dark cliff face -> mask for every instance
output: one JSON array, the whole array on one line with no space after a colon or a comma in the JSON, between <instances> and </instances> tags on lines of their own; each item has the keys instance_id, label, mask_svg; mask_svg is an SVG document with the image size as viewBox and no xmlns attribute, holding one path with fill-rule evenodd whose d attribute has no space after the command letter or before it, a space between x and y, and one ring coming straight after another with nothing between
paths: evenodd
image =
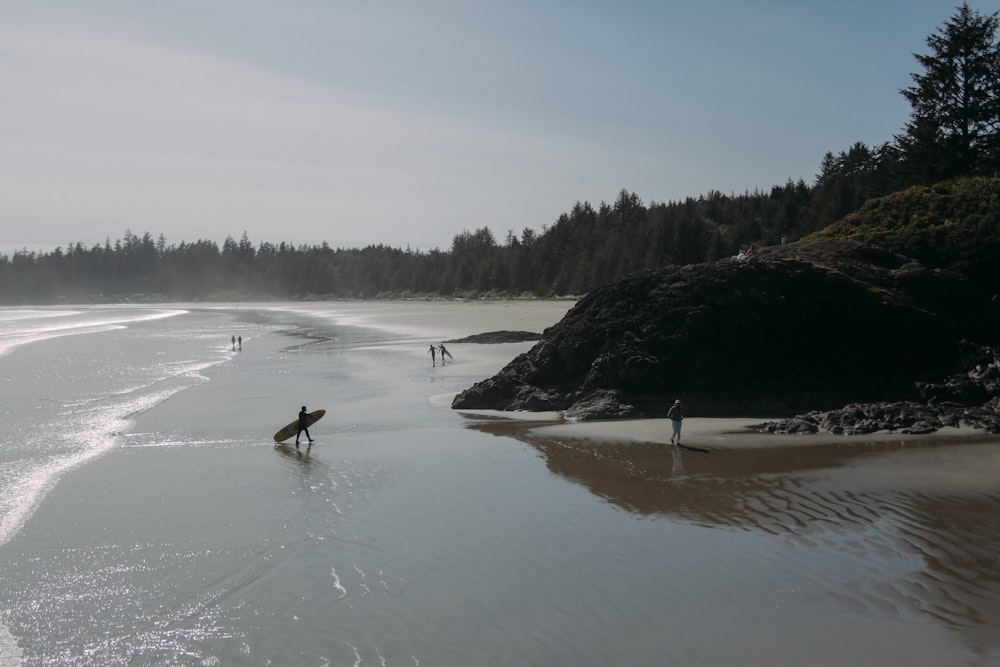
<instances>
[{"instance_id":1,"label":"dark cliff face","mask_svg":"<svg viewBox=\"0 0 1000 667\"><path fill-rule=\"evenodd\" d=\"M662 416L674 398L681 398L692 415L779 415L869 401L903 400L917 396L915 382L934 382L963 369L963 340L991 344L997 335L995 306L959 274L928 269L907 258L851 242L822 241L766 248L748 263L722 262L676 267L636 275L600 288L579 302L533 349L512 361L500 373L457 395L453 408L516 410L566 410L568 416L582 418Z\"/></svg>"}]
</instances>

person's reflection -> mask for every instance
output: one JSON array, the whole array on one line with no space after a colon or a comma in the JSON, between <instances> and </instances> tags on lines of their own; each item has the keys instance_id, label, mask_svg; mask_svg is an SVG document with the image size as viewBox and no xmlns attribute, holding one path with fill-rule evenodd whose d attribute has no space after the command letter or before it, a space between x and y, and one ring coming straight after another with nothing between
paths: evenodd
<instances>
[{"instance_id":1,"label":"person's reflection","mask_svg":"<svg viewBox=\"0 0 1000 667\"><path fill-rule=\"evenodd\" d=\"M672 473L675 474L680 475L684 474L684 470L683 459L680 445L672 445Z\"/></svg>"}]
</instances>

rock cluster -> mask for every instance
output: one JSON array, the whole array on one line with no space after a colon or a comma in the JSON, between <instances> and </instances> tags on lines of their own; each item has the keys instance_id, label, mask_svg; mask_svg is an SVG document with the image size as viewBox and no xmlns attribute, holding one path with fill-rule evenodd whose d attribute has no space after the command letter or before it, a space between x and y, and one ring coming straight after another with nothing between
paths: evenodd
<instances>
[{"instance_id":1,"label":"rock cluster","mask_svg":"<svg viewBox=\"0 0 1000 667\"><path fill-rule=\"evenodd\" d=\"M1000 331L997 307L960 274L925 267L904 256L849 241L817 241L762 249L751 262L723 262L671 267L636 275L602 287L584 298L529 351L513 360L499 373L458 394L452 405L456 409L561 410L572 420L663 416L675 398L682 398L689 415L708 416L796 415L808 410L830 411L849 404L928 403L928 392L936 393L938 405L953 400L956 393L982 391L954 379L969 369L969 350L996 344ZM919 418L907 428L921 428Z\"/></svg>"},{"instance_id":2,"label":"rock cluster","mask_svg":"<svg viewBox=\"0 0 1000 667\"><path fill-rule=\"evenodd\" d=\"M774 433L813 433L824 431L837 434L856 435L885 431L912 434L932 433L943 427L969 426L992 433L1000 433L1000 352L987 348L980 348L972 370L957 374L940 383L915 383L922 400L849 404L839 409L826 411L813 411L790 418L761 424L758 430Z\"/></svg>"}]
</instances>

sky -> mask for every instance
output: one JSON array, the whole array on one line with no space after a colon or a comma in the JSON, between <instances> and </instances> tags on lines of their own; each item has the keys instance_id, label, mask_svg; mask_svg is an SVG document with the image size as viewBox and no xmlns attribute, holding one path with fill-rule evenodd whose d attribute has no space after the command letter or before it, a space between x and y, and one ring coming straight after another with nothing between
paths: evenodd
<instances>
[{"instance_id":1,"label":"sky","mask_svg":"<svg viewBox=\"0 0 1000 667\"><path fill-rule=\"evenodd\" d=\"M490 0L0 0L0 255L23 250L45 252L79 242L88 248L133 233L164 237L169 245L247 235L250 241L358 248L377 243L416 251L449 250L456 234L488 227L498 241L553 224L577 202L612 203L624 188L646 203L677 201L715 191L736 195L793 181L813 182L824 153L889 141L904 128L910 109L900 92L920 69L913 53L927 53L926 39L954 14L958 0L843 0L835 3L780 0ZM1000 0L975 0L969 6L987 15L1000 9Z\"/></svg>"}]
</instances>

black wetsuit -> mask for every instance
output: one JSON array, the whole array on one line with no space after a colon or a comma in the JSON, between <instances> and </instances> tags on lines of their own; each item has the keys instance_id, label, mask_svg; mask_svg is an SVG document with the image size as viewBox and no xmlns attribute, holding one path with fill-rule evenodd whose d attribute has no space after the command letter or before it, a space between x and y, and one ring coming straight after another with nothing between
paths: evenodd
<instances>
[{"instance_id":1,"label":"black wetsuit","mask_svg":"<svg viewBox=\"0 0 1000 667\"><path fill-rule=\"evenodd\" d=\"M304 410L299 412L298 432L296 438L296 445L299 445L299 437L303 431L304 431L310 443L313 441L307 429L308 423L309 413Z\"/></svg>"}]
</instances>

